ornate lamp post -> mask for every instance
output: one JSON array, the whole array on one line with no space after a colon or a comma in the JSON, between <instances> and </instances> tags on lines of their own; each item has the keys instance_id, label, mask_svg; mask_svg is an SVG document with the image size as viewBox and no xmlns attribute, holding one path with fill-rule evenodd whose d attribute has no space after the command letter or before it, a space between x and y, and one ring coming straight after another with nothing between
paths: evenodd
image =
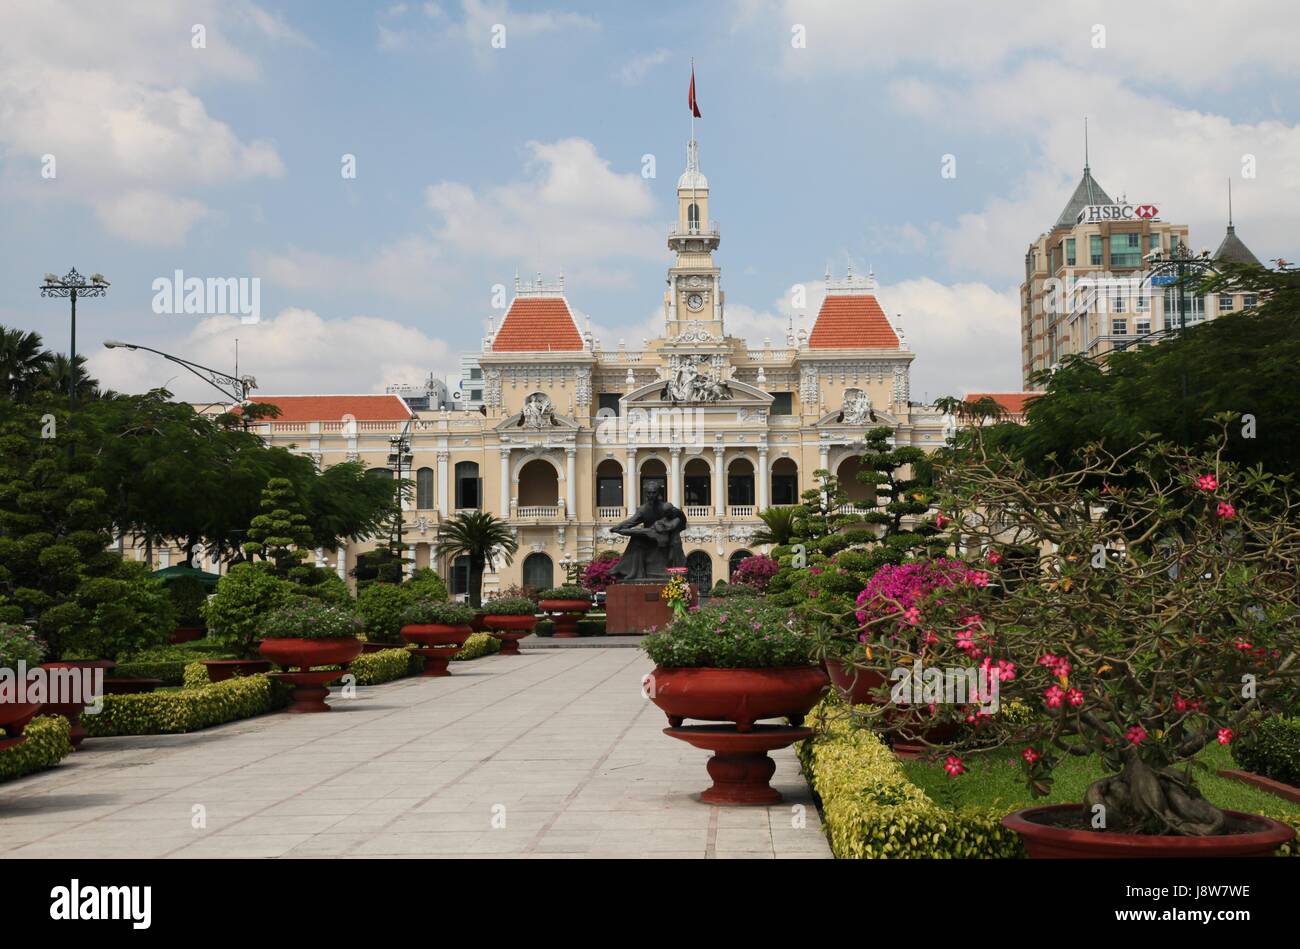
<instances>
[{"instance_id":1,"label":"ornate lamp post","mask_svg":"<svg viewBox=\"0 0 1300 949\"><path fill-rule=\"evenodd\" d=\"M238 376L209 368L174 355L145 346L114 340L105 340L103 346L109 349L122 348L133 351L139 350L154 353L185 368L190 372L214 387L224 395L236 402L246 401L251 390L256 388L256 379L250 375ZM223 385L231 387L223 389Z\"/></svg>"},{"instance_id":2,"label":"ornate lamp post","mask_svg":"<svg viewBox=\"0 0 1300 949\"><path fill-rule=\"evenodd\" d=\"M71 325L69 355L69 405L75 404L76 368L76 306L78 297L97 297L105 295L110 284L102 274L96 273L91 275L88 281L73 267L62 279L51 273L47 273L40 288L42 297L65 297L70 299L71 311Z\"/></svg>"},{"instance_id":3,"label":"ornate lamp post","mask_svg":"<svg viewBox=\"0 0 1300 949\"><path fill-rule=\"evenodd\" d=\"M404 491L402 487L404 472L410 469L413 462L410 437L411 420L408 420L399 434L390 438L390 452L387 457L388 466L394 470L398 484L396 522L396 543L398 552L405 565L403 538L404 518Z\"/></svg>"}]
</instances>

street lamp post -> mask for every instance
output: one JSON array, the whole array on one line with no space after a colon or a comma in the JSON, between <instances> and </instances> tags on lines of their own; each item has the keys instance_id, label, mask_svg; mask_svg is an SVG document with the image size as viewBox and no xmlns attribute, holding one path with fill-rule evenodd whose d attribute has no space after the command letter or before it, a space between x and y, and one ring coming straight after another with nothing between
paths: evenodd
<instances>
[{"instance_id":1,"label":"street lamp post","mask_svg":"<svg viewBox=\"0 0 1300 949\"><path fill-rule=\"evenodd\" d=\"M71 325L69 355L69 406L75 404L76 370L76 306L78 297L97 297L105 295L110 284L102 274L96 273L91 275L88 281L73 267L62 279L51 273L47 273L40 288L42 297L65 297L70 299L71 311Z\"/></svg>"},{"instance_id":2,"label":"street lamp post","mask_svg":"<svg viewBox=\"0 0 1300 949\"><path fill-rule=\"evenodd\" d=\"M122 348L133 351L140 350L156 354L183 367L215 388L224 395L236 402L247 401L250 391L256 387L256 379L250 375L239 376L206 367L188 360L145 346L114 340L107 340L102 344L109 349ZM223 388L223 384L231 388Z\"/></svg>"},{"instance_id":3,"label":"street lamp post","mask_svg":"<svg viewBox=\"0 0 1300 949\"><path fill-rule=\"evenodd\" d=\"M405 572L405 562L403 540L404 514L404 492L402 487L404 470L409 468L413 461L410 438L411 421L409 418L399 434L390 438L390 452L387 459L389 467L394 470L397 482L396 541L398 554L403 563L403 572Z\"/></svg>"}]
</instances>

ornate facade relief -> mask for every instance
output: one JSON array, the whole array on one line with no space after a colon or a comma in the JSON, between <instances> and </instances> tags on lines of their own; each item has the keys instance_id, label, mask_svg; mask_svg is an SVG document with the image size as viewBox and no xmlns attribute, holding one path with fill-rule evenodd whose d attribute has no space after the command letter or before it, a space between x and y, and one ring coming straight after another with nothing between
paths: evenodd
<instances>
[{"instance_id":1,"label":"ornate facade relief","mask_svg":"<svg viewBox=\"0 0 1300 949\"><path fill-rule=\"evenodd\" d=\"M819 401L818 378L818 372L816 366L803 366L800 373L800 399L806 405L817 405Z\"/></svg>"},{"instance_id":2,"label":"ornate facade relief","mask_svg":"<svg viewBox=\"0 0 1300 949\"><path fill-rule=\"evenodd\" d=\"M713 403L733 399L733 394L724 380L719 356L711 360L705 356L692 355L688 356L673 356L670 363L668 380L661 393L661 399L675 403Z\"/></svg>"},{"instance_id":3,"label":"ornate facade relief","mask_svg":"<svg viewBox=\"0 0 1300 949\"><path fill-rule=\"evenodd\" d=\"M893 396L895 404L906 405L910 399L910 372L908 366L896 366L893 371Z\"/></svg>"},{"instance_id":4,"label":"ornate facade relief","mask_svg":"<svg viewBox=\"0 0 1300 949\"><path fill-rule=\"evenodd\" d=\"M501 370L494 368L488 368L484 373L485 383L483 395L483 403L490 408L499 407L502 403Z\"/></svg>"},{"instance_id":5,"label":"ornate facade relief","mask_svg":"<svg viewBox=\"0 0 1300 949\"><path fill-rule=\"evenodd\" d=\"M877 417L873 409L870 397L864 390L857 388L845 389L841 412L838 421L851 425L863 425L876 422Z\"/></svg>"},{"instance_id":6,"label":"ornate facade relief","mask_svg":"<svg viewBox=\"0 0 1300 949\"><path fill-rule=\"evenodd\" d=\"M583 366L575 369L575 388L576 404L581 407L590 406L592 399L592 373L590 368Z\"/></svg>"},{"instance_id":7,"label":"ornate facade relief","mask_svg":"<svg viewBox=\"0 0 1300 949\"><path fill-rule=\"evenodd\" d=\"M556 424L553 405L545 393L535 392L528 397L523 406L520 424L527 429L536 430L542 430Z\"/></svg>"}]
</instances>

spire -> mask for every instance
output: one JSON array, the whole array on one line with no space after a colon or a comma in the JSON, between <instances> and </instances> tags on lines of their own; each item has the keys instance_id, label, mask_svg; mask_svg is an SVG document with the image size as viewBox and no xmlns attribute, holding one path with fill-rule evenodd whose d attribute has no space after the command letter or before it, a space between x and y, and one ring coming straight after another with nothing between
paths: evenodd
<instances>
[{"instance_id":1,"label":"spire","mask_svg":"<svg viewBox=\"0 0 1300 949\"><path fill-rule=\"evenodd\" d=\"M709 187L707 179L700 170L698 143L693 134L687 145L687 154L686 169L679 179L677 186L678 190L707 191Z\"/></svg>"},{"instance_id":2,"label":"spire","mask_svg":"<svg viewBox=\"0 0 1300 949\"><path fill-rule=\"evenodd\" d=\"M1084 139L1085 151L1082 177L1074 192L1054 224L1053 228L1073 228L1083 207L1093 205L1110 205L1115 203L1094 179L1091 173L1090 164L1087 115L1084 119Z\"/></svg>"},{"instance_id":3,"label":"spire","mask_svg":"<svg viewBox=\"0 0 1300 949\"><path fill-rule=\"evenodd\" d=\"M1233 226L1232 203L1231 180L1231 176L1228 179L1228 222L1227 222L1229 230L1232 230Z\"/></svg>"},{"instance_id":4,"label":"spire","mask_svg":"<svg viewBox=\"0 0 1300 949\"><path fill-rule=\"evenodd\" d=\"M1213 260L1231 263L1262 265L1259 260L1236 234L1233 219L1231 192L1231 177L1228 181L1228 222L1225 235L1213 256Z\"/></svg>"}]
</instances>

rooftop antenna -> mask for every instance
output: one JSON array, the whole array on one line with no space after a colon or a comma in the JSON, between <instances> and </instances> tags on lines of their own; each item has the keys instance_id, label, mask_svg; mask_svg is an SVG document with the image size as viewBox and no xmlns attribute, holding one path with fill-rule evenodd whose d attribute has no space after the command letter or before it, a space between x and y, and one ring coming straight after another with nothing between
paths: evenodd
<instances>
[{"instance_id":1,"label":"rooftop antenna","mask_svg":"<svg viewBox=\"0 0 1300 949\"><path fill-rule=\"evenodd\" d=\"M1088 133L1088 118L1085 114L1084 119L1085 156L1085 171L1089 169L1089 156Z\"/></svg>"},{"instance_id":2,"label":"rooftop antenna","mask_svg":"<svg viewBox=\"0 0 1300 949\"><path fill-rule=\"evenodd\" d=\"M1228 179L1228 227L1231 231L1233 225L1232 198L1231 185L1231 175Z\"/></svg>"}]
</instances>

